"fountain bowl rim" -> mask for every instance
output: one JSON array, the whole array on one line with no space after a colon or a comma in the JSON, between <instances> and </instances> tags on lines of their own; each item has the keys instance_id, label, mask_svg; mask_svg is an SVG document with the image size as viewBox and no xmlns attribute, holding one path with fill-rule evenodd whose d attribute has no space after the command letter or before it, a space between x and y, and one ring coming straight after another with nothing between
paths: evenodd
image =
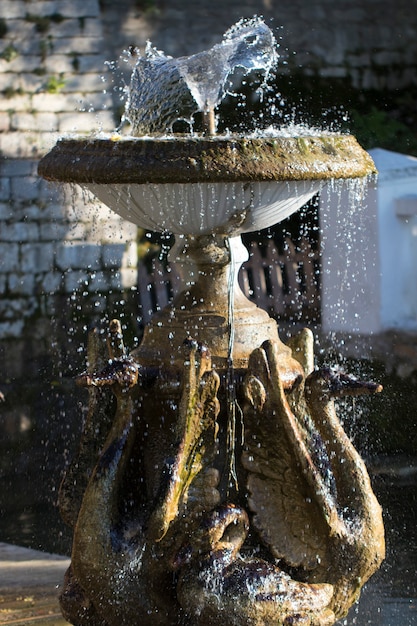
<instances>
[{"instance_id":1,"label":"fountain bowl rim","mask_svg":"<svg viewBox=\"0 0 417 626\"><path fill-rule=\"evenodd\" d=\"M229 136L215 136L125 137L117 135L104 138L79 136L60 139L52 149L39 161L38 174L49 181L68 183L124 184L276 181L345 179L365 177L376 173L376 168L370 155L363 149L352 135L332 133L310 135L253 137Z\"/></svg>"}]
</instances>

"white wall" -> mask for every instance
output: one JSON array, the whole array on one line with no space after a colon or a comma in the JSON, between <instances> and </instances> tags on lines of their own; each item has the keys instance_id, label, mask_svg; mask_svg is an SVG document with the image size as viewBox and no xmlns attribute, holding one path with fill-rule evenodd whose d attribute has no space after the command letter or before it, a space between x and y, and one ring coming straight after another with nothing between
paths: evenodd
<instances>
[{"instance_id":1,"label":"white wall","mask_svg":"<svg viewBox=\"0 0 417 626\"><path fill-rule=\"evenodd\" d=\"M378 187L379 222L381 278L381 325L385 328L417 329L417 178L406 178L402 177L394 180L382 180Z\"/></svg>"},{"instance_id":2,"label":"white wall","mask_svg":"<svg viewBox=\"0 0 417 626\"><path fill-rule=\"evenodd\" d=\"M373 183L363 185L353 182L344 184L341 190L339 182L332 191L322 193L320 207L320 219L322 231L322 326L324 331L348 332L369 334L380 328L379 312L380 290L378 247L378 221L376 201L377 193Z\"/></svg>"},{"instance_id":3,"label":"white wall","mask_svg":"<svg viewBox=\"0 0 417 626\"><path fill-rule=\"evenodd\" d=\"M342 190L337 184L321 195L320 216L322 232L322 326L324 331L371 334L390 329L417 330L417 158L379 149L370 150L380 174L377 179L367 181L362 191L360 183L344 183Z\"/></svg>"}]
</instances>

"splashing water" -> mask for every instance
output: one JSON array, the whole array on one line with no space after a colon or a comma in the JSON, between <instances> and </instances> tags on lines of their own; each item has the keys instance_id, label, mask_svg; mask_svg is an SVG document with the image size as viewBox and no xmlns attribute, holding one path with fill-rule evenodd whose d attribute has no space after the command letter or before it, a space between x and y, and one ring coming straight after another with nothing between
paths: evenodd
<instances>
[{"instance_id":1,"label":"splashing water","mask_svg":"<svg viewBox=\"0 0 417 626\"><path fill-rule=\"evenodd\" d=\"M276 51L277 44L272 31L261 18L256 17L249 20L241 20L224 34L222 42L205 51L186 57L175 59L154 48L148 43L144 56L140 56L133 70L125 109L124 120L131 122L133 135L141 135L151 133L164 133L170 130L175 122L181 119L188 120L195 113L212 111L226 95L228 79L237 68L242 68L246 74L253 70L262 70L267 76L279 57Z\"/></svg>"}]
</instances>

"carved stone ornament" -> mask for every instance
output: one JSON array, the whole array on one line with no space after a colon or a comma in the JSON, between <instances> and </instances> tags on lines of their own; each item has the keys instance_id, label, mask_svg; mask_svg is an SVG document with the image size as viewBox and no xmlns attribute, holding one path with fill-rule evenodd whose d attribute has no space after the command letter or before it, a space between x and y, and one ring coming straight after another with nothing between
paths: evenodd
<instances>
[{"instance_id":1,"label":"carved stone ornament","mask_svg":"<svg viewBox=\"0 0 417 626\"><path fill-rule=\"evenodd\" d=\"M149 325L140 348L126 355L119 322L111 322L107 356L102 353L103 341L97 330L89 336L88 370L77 379L89 392L89 408L78 455L64 478L60 492L61 513L74 530L72 559L61 597L62 614L75 626L197 626L275 626L283 624L330 625L347 613L367 579L375 572L384 557L384 532L380 507L373 493L366 467L341 426L333 403L337 397L379 393L382 387L327 369L314 369L313 335L306 329L286 347L279 339L275 323L235 290L233 313L237 337L233 360L225 339L228 335L226 247L222 251L219 237L209 244L206 237L199 241L204 265L211 256L212 272L199 272L201 281L184 292ZM196 298L203 289L211 298ZM214 288L216 295L215 311L211 306ZM197 338L190 335L198 327Z\"/></svg>"}]
</instances>

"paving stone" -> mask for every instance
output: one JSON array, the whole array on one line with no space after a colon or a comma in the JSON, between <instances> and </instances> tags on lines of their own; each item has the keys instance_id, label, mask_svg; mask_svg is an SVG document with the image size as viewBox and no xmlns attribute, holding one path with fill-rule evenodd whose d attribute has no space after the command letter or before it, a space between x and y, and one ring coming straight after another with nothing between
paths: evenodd
<instances>
[{"instance_id":1,"label":"paving stone","mask_svg":"<svg viewBox=\"0 0 417 626\"><path fill-rule=\"evenodd\" d=\"M69 624L62 618L58 600L59 589L62 584L64 574L69 565L69 558L61 556L49 554L0 542L0 623L11 623L17 626L25 626L34 623L47 626L63 626Z\"/></svg>"}]
</instances>

